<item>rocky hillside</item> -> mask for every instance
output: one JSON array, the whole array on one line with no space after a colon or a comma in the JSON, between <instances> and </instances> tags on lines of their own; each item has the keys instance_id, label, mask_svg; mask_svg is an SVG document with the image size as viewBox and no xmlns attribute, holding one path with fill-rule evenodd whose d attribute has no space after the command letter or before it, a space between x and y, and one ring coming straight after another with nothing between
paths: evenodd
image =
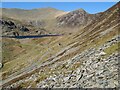
<instances>
[{"instance_id":1,"label":"rocky hillside","mask_svg":"<svg viewBox=\"0 0 120 90\"><path fill-rule=\"evenodd\" d=\"M1 18L2 16L8 19L8 18L14 21L17 21L13 23L21 22L21 25L22 23L25 27L27 26L31 26L28 28L32 29L31 28L39 32L40 32L39 29L43 28L49 32L53 33L51 32L53 32L55 28L54 27L56 24L56 16L61 14L65 12L52 8L46 8L34 9L30 10L16 9L12 8L14 9L1 8L0 7L0 11L2 9L2 15L0 15ZM43 29L42 32L44 32ZM33 27L35 28L32 28Z\"/></svg>"},{"instance_id":2,"label":"rocky hillside","mask_svg":"<svg viewBox=\"0 0 120 90\"><path fill-rule=\"evenodd\" d=\"M95 14L91 15L93 14L88 14L87 12L82 9L78 9L80 10L73 11L66 14L62 16L58 17L57 16L58 26L67 26L71 27L72 25L72 27L79 26L85 26L98 18L100 18L98 17L102 14L98 13L100 14Z\"/></svg>"},{"instance_id":3,"label":"rocky hillside","mask_svg":"<svg viewBox=\"0 0 120 90\"><path fill-rule=\"evenodd\" d=\"M18 36L27 35L36 35L49 34L49 30L48 32L44 27L42 22L33 22L35 21L29 22L22 22L18 20L6 17L4 17L0 19L0 27L1 25L3 32L2 30L2 35L5 36L9 36L20 35ZM40 27L37 27L38 26Z\"/></svg>"},{"instance_id":4,"label":"rocky hillside","mask_svg":"<svg viewBox=\"0 0 120 90\"><path fill-rule=\"evenodd\" d=\"M120 37L120 17L119 19L120 11L120 2L119 2L109 9L103 12L96 14L89 14L83 10L78 10L63 14L54 18L54 25L57 30L63 30L60 32L67 30L69 34L65 34L61 36L53 37L40 38L28 39L17 39L3 38L3 43L4 51L3 53L6 61L4 63L3 67L1 68L2 72L1 71L3 81L1 85L5 88L61 88L80 88L78 87L85 88L119 88L118 77L118 63L119 65L118 58L119 54L118 52L120 49L119 47L120 43L119 39ZM72 33L68 30L72 25L72 29L77 31Z\"/></svg>"}]
</instances>

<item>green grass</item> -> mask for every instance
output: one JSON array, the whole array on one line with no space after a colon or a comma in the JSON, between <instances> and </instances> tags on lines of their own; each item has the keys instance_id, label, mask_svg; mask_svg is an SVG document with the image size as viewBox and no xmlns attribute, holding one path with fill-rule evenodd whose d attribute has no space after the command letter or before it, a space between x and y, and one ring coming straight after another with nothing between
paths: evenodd
<instances>
[{"instance_id":1,"label":"green grass","mask_svg":"<svg viewBox=\"0 0 120 90\"><path fill-rule=\"evenodd\" d=\"M110 55L115 52L119 50L120 48L118 46L120 45L120 41L119 43L117 43L109 47L104 50L107 56Z\"/></svg>"}]
</instances>

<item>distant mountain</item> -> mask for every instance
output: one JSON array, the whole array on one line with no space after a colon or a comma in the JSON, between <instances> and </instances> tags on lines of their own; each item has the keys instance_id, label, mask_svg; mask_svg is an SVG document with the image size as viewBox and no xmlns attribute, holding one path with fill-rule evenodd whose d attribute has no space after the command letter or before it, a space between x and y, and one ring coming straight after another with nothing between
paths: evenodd
<instances>
[{"instance_id":1,"label":"distant mountain","mask_svg":"<svg viewBox=\"0 0 120 90\"><path fill-rule=\"evenodd\" d=\"M54 18L54 16L62 12L64 12L53 8L46 8L34 9L30 10L16 9L11 9L3 8L2 11L2 15L7 17L16 19L21 20L28 20L26 21L31 20L39 20L49 18L47 19L51 18Z\"/></svg>"},{"instance_id":2,"label":"distant mountain","mask_svg":"<svg viewBox=\"0 0 120 90\"><path fill-rule=\"evenodd\" d=\"M52 8L48 8L34 9L30 10L16 9L11 9L3 8L2 11L3 20L11 20L9 21L13 22L19 26L19 27L22 26L22 25L31 30L25 34L39 34L34 32L40 32L40 29L43 28L47 31L44 32L49 33L58 33L56 34L61 33L59 34L75 32L78 30L72 31L74 30L70 30L70 27L82 27L87 25L97 18L100 18L98 17L102 14L89 14L85 11L82 9L77 10L70 12L66 12L62 11ZM11 31L14 32L14 30L15 29L11 30L8 30L10 31L4 34L9 35L11 34ZM63 30L63 29L65 25L66 30ZM19 28L14 28L17 29L18 29L17 31L19 31L19 29ZM22 33L18 32L21 34L23 33L22 31ZM6 31L5 29L4 31ZM38 30L35 30L36 29Z\"/></svg>"},{"instance_id":3,"label":"distant mountain","mask_svg":"<svg viewBox=\"0 0 120 90\"><path fill-rule=\"evenodd\" d=\"M30 10L16 9L12 9L2 8L2 13L3 19L5 19L10 18L8 19L15 21L13 22L25 26L29 28L33 31L35 31L35 28L37 28L38 33L40 29L43 28L47 29L49 33L49 31L53 32L50 30L53 30L54 25L55 27L56 21L56 16L61 14L65 12L52 8L46 8L34 9ZM30 34L29 31L28 33ZM18 23L19 22L21 23Z\"/></svg>"}]
</instances>

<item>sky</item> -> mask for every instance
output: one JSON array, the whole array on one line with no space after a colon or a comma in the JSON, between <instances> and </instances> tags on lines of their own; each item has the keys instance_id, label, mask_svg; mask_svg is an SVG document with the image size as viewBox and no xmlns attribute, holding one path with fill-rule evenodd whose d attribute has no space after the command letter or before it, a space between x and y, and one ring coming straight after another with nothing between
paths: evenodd
<instances>
[{"instance_id":1,"label":"sky","mask_svg":"<svg viewBox=\"0 0 120 90\"><path fill-rule=\"evenodd\" d=\"M13 8L28 9L26 10L30 9L43 8L52 7L50 8L55 8L59 10L67 11L71 11L76 10L81 8L88 12L88 13L92 13L90 14L101 12L106 10L116 4L118 2L4 2L3 2L1 7L0 5L0 8Z\"/></svg>"}]
</instances>

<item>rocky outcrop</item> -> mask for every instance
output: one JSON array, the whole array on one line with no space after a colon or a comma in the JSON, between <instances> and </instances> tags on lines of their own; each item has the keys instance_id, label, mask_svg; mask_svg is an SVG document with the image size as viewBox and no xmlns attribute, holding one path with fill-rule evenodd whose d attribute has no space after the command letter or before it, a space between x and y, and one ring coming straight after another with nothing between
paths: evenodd
<instances>
[{"instance_id":1,"label":"rocky outcrop","mask_svg":"<svg viewBox=\"0 0 120 90\"><path fill-rule=\"evenodd\" d=\"M3 30L2 35L5 36L3 35L7 36L6 35L10 36L14 36L16 34L13 34L14 32L19 34L20 35L30 35L34 34L35 35L48 34L48 33L43 27L43 23L39 22L41 23L37 22L32 21L34 22L26 22L22 23L22 22L11 19L9 20L2 18L4 19L0 19L0 26L2 26L2 32Z\"/></svg>"},{"instance_id":2,"label":"rocky outcrop","mask_svg":"<svg viewBox=\"0 0 120 90\"><path fill-rule=\"evenodd\" d=\"M21 26L20 29L20 31L24 32L28 32L30 30L24 26Z\"/></svg>"},{"instance_id":3,"label":"rocky outcrop","mask_svg":"<svg viewBox=\"0 0 120 90\"><path fill-rule=\"evenodd\" d=\"M82 9L78 9L80 10L73 11L69 13L59 17L57 17L58 26L67 26L71 27L72 25L72 27L79 26L85 26L90 23L94 20L100 16L100 14L96 14L96 15L89 14L85 11Z\"/></svg>"},{"instance_id":4,"label":"rocky outcrop","mask_svg":"<svg viewBox=\"0 0 120 90\"><path fill-rule=\"evenodd\" d=\"M0 26L1 24L3 29L6 28L7 28L6 31L6 32L14 29L17 28L14 22L9 20L2 20L1 18L0 22ZM9 29L9 30L8 31L8 29Z\"/></svg>"}]
</instances>

